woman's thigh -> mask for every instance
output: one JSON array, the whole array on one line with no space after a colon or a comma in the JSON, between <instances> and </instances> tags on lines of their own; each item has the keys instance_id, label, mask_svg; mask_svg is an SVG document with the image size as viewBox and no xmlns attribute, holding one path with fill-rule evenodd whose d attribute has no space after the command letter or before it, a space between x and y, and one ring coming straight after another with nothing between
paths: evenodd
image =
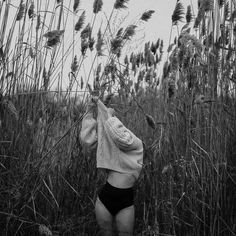
<instances>
[{"instance_id":1,"label":"woman's thigh","mask_svg":"<svg viewBox=\"0 0 236 236\"><path fill-rule=\"evenodd\" d=\"M119 232L119 236L129 236L133 235L134 222L135 218L135 214L134 205L131 206L126 208L125 208L118 212L118 213L115 218L116 220L116 222L117 228Z\"/></svg>"},{"instance_id":2,"label":"woman's thigh","mask_svg":"<svg viewBox=\"0 0 236 236\"><path fill-rule=\"evenodd\" d=\"M98 197L95 204L95 209L96 219L99 226L102 232L101 235L104 236L108 236L112 235L112 231L113 217L103 204L99 199Z\"/></svg>"}]
</instances>

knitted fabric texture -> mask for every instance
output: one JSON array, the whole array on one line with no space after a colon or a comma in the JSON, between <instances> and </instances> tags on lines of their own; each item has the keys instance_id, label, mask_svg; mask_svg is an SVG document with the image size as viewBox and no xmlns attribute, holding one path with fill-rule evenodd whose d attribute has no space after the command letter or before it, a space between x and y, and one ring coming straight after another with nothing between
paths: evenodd
<instances>
[{"instance_id":1,"label":"knitted fabric texture","mask_svg":"<svg viewBox=\"0 0 236 236\"><path fill-rule=\"evenodd\" d=\"M97 122L93 117L91 106L88 106L86 112L85 116L83 117L82 124L82 128L80 134L80 139L86 149L90 149L90 152L93 148L94 150L97 146L97 130L96 132L97 126Z\"/></svg>"},{"instance_id":2,"label":"knitted fabric texture","mask_svg":"<svg viewBox=\"0 0 236 236\"><path fill-rule=\"evenodd\" d=\"M97 127L97 133L96 131L95 120L89 115L84 117L82 124L81 134L80 136L81 140L84 144L93 148L94 146L94 140L97 140L97 156L96 154L98 168L103 168L125 173L133 174L136 179L139 175L142 168L143 160L143 148L142 141L135 136L131 131L126 128L118 118L108 116L108 108L98 99L97 108L98 106Z\"/></svg>"}]
</instances>

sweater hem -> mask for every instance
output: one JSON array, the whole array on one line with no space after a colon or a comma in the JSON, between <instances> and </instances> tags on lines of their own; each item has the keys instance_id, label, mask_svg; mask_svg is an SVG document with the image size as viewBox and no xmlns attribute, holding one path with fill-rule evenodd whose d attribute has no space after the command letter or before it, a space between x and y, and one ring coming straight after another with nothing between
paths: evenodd
<instances>
[{"instance_id":1,"label":"sweater hem","mask_svg":"<svg viewBox=\"0 0 236 236\"><path fill-rule=\"evenodd\" d=\"M135 178L139 179L138 178L139 176L142 168L140 168L140 171L129 171L131 170L127 171L126 171L122 169L117 168L113 167L115 168L109 166L103 165L101 165L97 164L97 168L105 169L109 170L114 171L125 174L131 174L135 176Z\"/></svg>"}]
</instances>

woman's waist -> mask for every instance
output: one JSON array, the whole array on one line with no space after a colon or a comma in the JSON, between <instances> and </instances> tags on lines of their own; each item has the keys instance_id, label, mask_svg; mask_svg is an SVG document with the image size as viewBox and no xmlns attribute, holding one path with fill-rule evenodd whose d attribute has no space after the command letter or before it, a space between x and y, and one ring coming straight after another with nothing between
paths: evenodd
<instances>
[{"instance_id":1,"label":"woman's waist","mask_svg":"<svg viewBox=\"0 0 236 236\"><path fill-rule=\"evenodd\" d=\"M121 173L116 171L110 170L109 169L108 175L107 182L111 185L118 188L128 188L133 187L134 183L135 183L136 179L134 175L129 173Z\"/></svg>"}]
</instances>

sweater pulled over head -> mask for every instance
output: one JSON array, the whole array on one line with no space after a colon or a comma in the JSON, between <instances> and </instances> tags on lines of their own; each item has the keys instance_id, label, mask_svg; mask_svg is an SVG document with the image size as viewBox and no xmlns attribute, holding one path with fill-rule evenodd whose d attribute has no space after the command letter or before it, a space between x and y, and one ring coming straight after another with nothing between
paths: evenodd
<instances>
[{"instance_id":1,"label":"sweater pulled over head","mask_svg":"<svg viewBox=\"0 0 236 236\"><path fill-rule=\"evenodd\" d=\"M132 174L137 180L139 175L142 168L143 160L143 148L142 141L138 138L128 129L127 129L117 117L110 117L108 113L108 108L98 99L97 105L98 111L97 120L94 119L91 112L87 111L87 113L84 117L82 122L82 126L80 136L82 143L88 148L93 148L97 147L96 154L97 168L103 168L116 171L122 173Z\"/></svg>"}]
</instances>

